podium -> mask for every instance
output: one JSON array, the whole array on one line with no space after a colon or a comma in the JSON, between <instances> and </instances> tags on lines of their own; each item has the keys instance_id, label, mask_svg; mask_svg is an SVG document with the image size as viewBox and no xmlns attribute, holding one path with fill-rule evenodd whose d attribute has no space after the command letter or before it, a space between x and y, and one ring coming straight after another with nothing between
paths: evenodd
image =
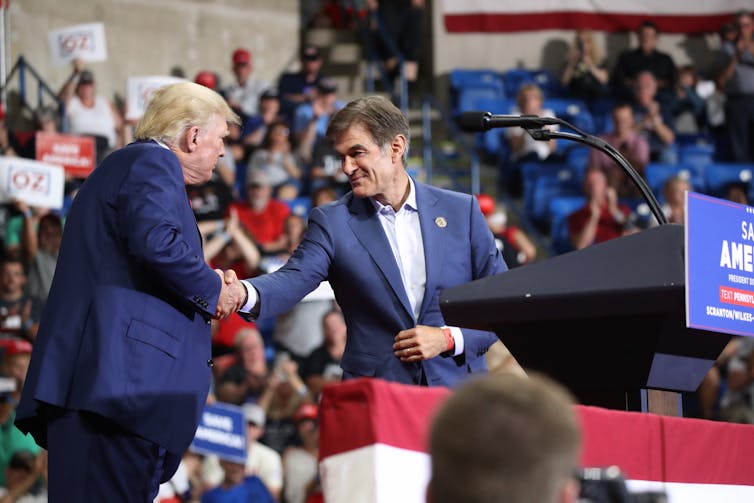
<instances>
[{"instance_id":1,"label":"podium","mask_svg":"<svg viewBox=\"0 0 754 503\"><path fill-rule=\"evenodd\" d=\"M694 392L732 336L727 334L687 328L685 318L684 228L680 225L666 224L629 235L445 290L441 294L440 305L446 322L451 325L494 331L524 369L542 371L568 387L582 404L621 410L651 412L667 415L680 415L680 392Z\"/></svg>"}]
</instances>

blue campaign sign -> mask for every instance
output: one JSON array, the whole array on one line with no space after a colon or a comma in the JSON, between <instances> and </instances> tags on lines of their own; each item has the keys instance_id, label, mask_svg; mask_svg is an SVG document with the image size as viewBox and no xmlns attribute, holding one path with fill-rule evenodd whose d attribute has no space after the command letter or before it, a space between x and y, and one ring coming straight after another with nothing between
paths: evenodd
<instances>
[{"instance_id":1,"label":"blue campaign sign","mask_svg":"<svg viewBox=\"0 0 754 503\"><path fill-rule=\"evenodd\" d=\"M687 327L740 335L754 336L754 208L724 200L687 191L685 260L686 268L686 303Z\"/></svg>"},{"instance_id":2,"label":"blue campaign sign","mask_svg":"<svg viewBox=\"0 0 754 503\"><path fill-rule=\"evenodd\" d=\"M191 448L192 451L203 454L214 454L223 459L245 464L247 448L246 427L241 407L223 403L216 403L211 405L206 405L201 417Z\"/></svg>"}]
</instances>

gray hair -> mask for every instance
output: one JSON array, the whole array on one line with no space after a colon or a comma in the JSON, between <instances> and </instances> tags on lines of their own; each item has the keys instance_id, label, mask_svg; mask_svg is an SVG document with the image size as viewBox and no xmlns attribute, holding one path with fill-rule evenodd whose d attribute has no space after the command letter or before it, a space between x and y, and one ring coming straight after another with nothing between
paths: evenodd
<instances>
[{"instance_id":1,"label":"gray hair","mask_svg":"<svg viewBox=\"0 0 754 503\"><path fill-rule=\"evenodd\" d=\"M389 99L379 95L372 95L353 100L340 110L334 114L329 123L326 134L327 138L333 141L341 134L354 125L359 125L365 128L370 134L375 143L384 151L399 134L406 138L406 148L403 153L402 160L404 167L406 166L410 141L410 134L408 120L401 110L394 105Z\"/></svg>"}]
</instances>

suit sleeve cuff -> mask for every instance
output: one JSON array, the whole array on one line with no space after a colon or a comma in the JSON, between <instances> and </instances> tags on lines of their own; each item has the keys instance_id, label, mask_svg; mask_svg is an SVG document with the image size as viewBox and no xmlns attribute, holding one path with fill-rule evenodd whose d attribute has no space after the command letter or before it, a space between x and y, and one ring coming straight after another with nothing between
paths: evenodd
<instances>
[{"instance_id":1,"label":"suit sleeve cuff","mask_svg":"<svg viewBox=\"0 0 754 503\"><path fill-rule=\"evenodd\" d=\"M454 348L452 356L458 356L464 352L464 340L463 333L459 327L449 326L445 326L441 328L448 328L454 340Z\"/></svg>"},{"instance_id":2,"label":"suit sleeve cuff","mask_svg":"<svg viewBox=\"0 0 754 503\"><path fill-rule=\"evenodd\" d=\"M247 295L247 301L245 305L241 307L240 312L245 313L249 313L253 314L254 307L257 307L258 298L258 294L255 288L249 282L245 280L240 280L246 289Z\"/></svg>"}]
</instances>

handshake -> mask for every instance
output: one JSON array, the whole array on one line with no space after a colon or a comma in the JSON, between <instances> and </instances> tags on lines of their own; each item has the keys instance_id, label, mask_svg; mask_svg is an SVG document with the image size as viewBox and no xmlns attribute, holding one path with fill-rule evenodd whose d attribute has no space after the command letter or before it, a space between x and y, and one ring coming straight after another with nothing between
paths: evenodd
<instances>
[{"instance_id":1,"label":"handshake","mask_svg":"<svg viewBox=\"0 0 754 503\"><path fill-rule=\"evenodd\" d=\"M247 292L246 288L238 278L234 270L229 269L224 272L218 268L214 270L220 277L222 281L221 291L218 300L215 313L215 318L220 319L226 319L233 313L241 309L247 301Z\"/></svg>"}]
</instances>

